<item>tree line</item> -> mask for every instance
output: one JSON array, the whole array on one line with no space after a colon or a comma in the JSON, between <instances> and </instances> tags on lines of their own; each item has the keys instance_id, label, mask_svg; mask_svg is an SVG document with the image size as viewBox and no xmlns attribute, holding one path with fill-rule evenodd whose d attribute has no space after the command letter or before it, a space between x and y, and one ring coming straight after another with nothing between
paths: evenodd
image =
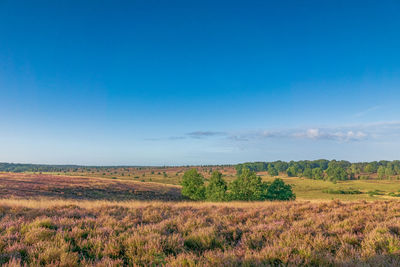
<instances>
[{"instance_id":1,"label":"tree line","mask_svg":"<svg viewBox=\"0 0 400 267\"><path fill-rule=\"evenodd\" d=\"M11 163L4 163L0 162L0 171L3 172L56 172L60 172L75 169L77 169L81 166L73 165L53 165L37 164L33 164Z\"/></svg>"},{"instance_id":2,"label":"tree line","mask_svg":"<svg viewBox=\"0 0 400 267\"><path fill-rule=\"evenodd\" d=\"M236 165L236 169L239 174L245 169L249 169L256 172L267 171L272 176L278 176L280 172L285 174L290 177L302 177L319 180L328 180L333 182L342 180L365 179L369 178L369 175L374 175L375 173L379 179L400 179L400 160L390 161L380 161L366 162L352 163L348 161L340 160L342 161L321 159L312 161L305 160L301 161L293 161L287 162L283 161L265 162L254 162L244 163Z\"/></svg>"},{"instance_id":3,"label":"tree line","mask_svg":"<svg viewBox=\"0 0 400 267\"><path fill-rule=\"evenodd\" d=\"M199 201L203 200L214 201L251 201L274 200L294 200L296 197L292 190L291 186L284 183L282 179L276 179L272 182L265 182L261 180L261 177L257 176L255 172L249 169L243 168L235 180L228 184L223 178L222 174L217 171L213 172L207 184L205 178L195 168L185 172L182 178L182 194L190 199Z\"/></svg>"}]
</instances>

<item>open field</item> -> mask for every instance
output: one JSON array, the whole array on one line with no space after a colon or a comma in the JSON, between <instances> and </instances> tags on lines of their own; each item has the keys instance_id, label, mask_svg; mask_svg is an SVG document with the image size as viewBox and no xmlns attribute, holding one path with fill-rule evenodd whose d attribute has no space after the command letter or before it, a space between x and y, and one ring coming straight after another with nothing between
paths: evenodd
<instances>
[{"instance_id":1,"label":"open field","mask_svg":"<svg viewBox=\"0 0 400 267\"><path fill-rule=\"evenodd\" d=\"M76 176L104 178L126 180L131 180L147 182L155 182L167 184L178 185L185 171L194 168L206 178L210 177L213 170L219 171L229 180L235 178L236 172L234 166L212 166L208 167L204 166L180 166L178 167L114 167L92 168L88 167L84 168L75 168L62 172L46 172L47 174L67 176ZM42 173L36 172L34 174L40 174Z\"/></svg>"},{"instance_id":2,"label":"open field","mask_svg":"<svg viewBox=\"0 0 400 267\"><path fill-rule=\"evenodd\" d=\"M56 266L124 266L154 266L158 265L177 266L289 266L308 265L371 266L398 266L400 262L400 201L354 202L307 202L301 201L281 203L190 203L136 202L78 201L0 200L0 263L6 266L28 265L33 266L47 265Z\"/></svg>"},{"instance_id":3,"label":"open field","mask_svg":"<svg viewBox=\"0 0 400 267\"><path fill-rule=\"evenodd\" d=\"M298 200L330 200L334 199L347 200L372 200L394 198L388 194L393 193L398 194L400 190L400 181L396 180L379 180L375 179L369 180L356 180L340 181L336 183L320 180L313 180L305 178L291 177L281 177L285 183L291 184ZM329 190L359 190L362 194L335 194L325 193ZM263 175L263 179L272 181L274 178Z\"/></svg>"},{"instance_id":4,"label":"open field","mask_svg":"<svg viewBox=\"0 0 400 267\"><path fill-rule=\"evenodd\" d=\"M111 179L106 179L89 177L57 176L49 174L2 173L1 173L0 174L0 198L36 198L40 197L68 199L88 199L97 200L101 199L118 201L125 200L152 200L175 201L183 199L180 193L180 188L176 186L152 183Z\"/></svg>"},{"instance_id":5,"label":"open field","mask_svg":"<svg viewBox=\"0 0 400 267\"><path fill-rule=\"evenodd\" d=\"M179 183L183 174L183 169L170 171L163 170L169 174L165 177L154 169L147 169L148 175L141 179L129 176L113 177L94 176L90 173L82 173L74 176L70 175L50 173L0 173L0 198L9 197L47 197L67 199L94 199L117 200L182 200ZM287 183L293 186L293 190L299 200L330 200L334 199L347 200L370 200L399 198L389 195L399 194L400 188L400 180L380 180L376 179L339 181L335 183L327 181L285 176L280 176ZM231 168L225 168L224 180L231 181L236 177ZM361 194L336 194L331 192L339 190L358 190ZM264 181L271 181L276 178L263 173L258 173ZM178 176L171 176L177 171L179 172ZM209 176L209 172L205 172L206 180ZM327 193L330 189L331 193Z\"/></svg>"},{"instance_id":6,"label":"open field","mask_svg":"<svg viewBox=\"0 0 400 267\"><path fill-rule=\"evenodd\" d=\"M9 266L220 266L400 266L400 198L389 195L400 191L400 182L396 180L354 180L335 183L294 177L281 177L285 182L292 185L297 197L297 201L285 202L186 202L181 195L179 186L161 182L169 177L159 177L160 182L145 182L129 177L97 177L89 175L70 175L50 173L0 173L0 265ZM331 194L341 190L357 190L357 194ZM275 179L264 173L259 174L265 180ZM225 179L231 181L235 175L227 172ZM179 183L182 174L178 174L175 184Z\"/></svg>"}]
</instances>

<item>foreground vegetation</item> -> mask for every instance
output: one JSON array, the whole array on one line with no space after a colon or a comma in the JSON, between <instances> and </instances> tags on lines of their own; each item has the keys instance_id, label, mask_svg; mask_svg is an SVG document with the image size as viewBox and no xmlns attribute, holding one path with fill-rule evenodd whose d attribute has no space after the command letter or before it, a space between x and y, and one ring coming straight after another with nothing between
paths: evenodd
<instances>
[{"instance_id":1,"label":"foreground vegetation","mask_svg":"<svg viewBox=\"0 0 400 267\"><path fill-rule=\"evenodd\" d=\"M110 202L86 201L80 202L68 201L0 200L0 264L7 266L17 266L25 264L29 266L49 265L56 266L134 266L164 265L173 266L216 266L305 265L398 266L400 262L400 203L396 201L358 202L292 202L216 203Z\"/></svg>"}]
</instances>

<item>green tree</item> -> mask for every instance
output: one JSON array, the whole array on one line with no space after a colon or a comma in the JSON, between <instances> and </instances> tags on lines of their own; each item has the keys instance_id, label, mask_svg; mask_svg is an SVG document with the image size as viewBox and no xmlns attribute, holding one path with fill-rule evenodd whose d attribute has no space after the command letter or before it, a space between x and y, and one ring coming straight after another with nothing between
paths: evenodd
<instances>
[{"instance_id":1,"label":"green tree","mask_svg":"<svg viewBox=\"0 0 400 267\"><path fill-rule=\"evenodd\" d=\"M372 162L370 163L369 163L365 166L364 171L370 174L375 173L377 172L378 168L377 162Z\"/></svg>"},{"instance_id":2,"label":"green tree","mask_svg":"<svg viewBox=\"0 0 400 267\"><path fill-rule=\"evenodd\" d=\"M292 166L288 168L287 171L287 175L290 177L295 177L297 175L296 168L293 166Z\"/></svg>"},{"instance_id":3,"label":"green tree","mask_svg":"<svg viewBox=\"0 0 400 267\"><path fill-rule=\"evenodd\" d=\"M312 171L312 169L307 167L307 169L306 167L303 173L303 176L307 178L313 178Z\"/></svg>"},{"instance_id":4,"label":"green tree","mask_svg":"<svg viewBox=\"0 0 400 267\"><path fill-rule=\"evenodd\" d=\"M265 198L269 200L295 200L296 196L295 195L292 191L292 187L289 185L285 184L283 180L279 178L277 178L268 186Z\"/></svg>"},{"instance_id":5,"label":"green tree","mask_svg":"<svg viewBox=\"0 0 400 267\"><path fill-rule=\"evenodd\" d=\"M222 201L226 200L227 183L225 181L222 177L221 173L217 171L214 171L211 176L210 181L207 187L206 188L206 199L212 201Z\"/></svg>"},{"instance_id":6,"label":"green tree","mask_svg":"<svg viewBox=\"0 0 400 267\"><path fill-rule=\"evenodd\" d=\"M344 180L348 180L348 175L346 171L343 167L337 166L330 166L326 171L328 178L331 181Z\"/></svg>"},{"instance_id":7,"label":"green tree","mask_svg":"<svg viewBox=\"0 0 400 267\"><path fill-rule=\"evenodd\" d=\"M385 169L385 173L386 177L390 178L392 176L395 174L393 168L392 170L392 166L387 166Z\"/></svg>"},{"instance_id":8,"label":"green tree","mask_svg":"<svg viewBox=\"0 0 400 267\"><path fill-rule=\"evenodd\" d=\"M268 168L268 172L270 176L278 176L279 174L278 170L273 166L271 165L273 164L269 164Z\"/></svg>"},{"instance_id":9,"label":"green tree","mask_svg":"<svg viewBox=\"0 0 400 267\"><path fill-rule=\"evenodd\" d=\"M281 161L276 161L275 163L274 161L274 166L278 171L279 172L285 172L287 170L288 166L289 165L285 162Z\"/></svg>"},{"instance_id":10,"label":"green tree","mask_svg":"<svg viewBox=\"0 0 400 267\"><path fill-rule=\"evenodd\" d=\"M385 172L385 167L383 166L379 166L378 171L377 169L378 178L383 179L386 177Z\"/></svg>"},{"instance_id":11,"label":"green tree","mask_svg":"<svg viewBox=\"0 0 400 267\"><path fill-rule=\"evenodd\" d=\"M321 180L325 177L323 177L323 172L322 168L313 168L312 171L312 175L313 179Z\"/></svg>"},{"instance_id":12,"label":"green tree","mask_svg":"<svg viewBox=\"0 0 400 267\"><path fill-rule=\"evenodd\" d=\"M246 168L241 170L241 174L231 183L229 187L230 191L229 198L232 200L242 200L246 201L257 200L262 200L263 184L260 177L256 175L256 173Z\"/></svg>"},{"instance_id":13,"label":"green tree","mask_svg":"<svg viewBox=\"0 0 400 267\"><path fill-rule=\"evenodd\" d=\"M181 184L182 186L182 195L188 197L193 200L204 200L205 198L205 194L204 177L199 173L198 173L196 169L192 169L187 171L186 171L183 176Z\"/></svg>"}]
</instances>

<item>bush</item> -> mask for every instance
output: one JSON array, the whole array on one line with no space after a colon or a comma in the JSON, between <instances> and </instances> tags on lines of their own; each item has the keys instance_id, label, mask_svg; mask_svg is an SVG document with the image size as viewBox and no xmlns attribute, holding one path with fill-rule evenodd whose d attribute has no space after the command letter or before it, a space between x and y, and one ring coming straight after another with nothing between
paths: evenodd
<instances>
[{"instance_id":1,"label":"bush","mask_svg":"<svg viewBox=\"0 0 400 267\"><path fill-rule=\"evenodd\" d=\"M203 200L205 199L205 195L204 178L200 173L198 173L196 169L192 169L190 170L189 170L184 173L181 185L182 185L182 195L183 195L193 200Z\"/></svg>"},{"instance_id":2,"label":"bush","mask_svg":"<svg viewBox=\"0 0 400 267\"><path fill-rule=\"evenodd\" d=\"M380 195L384 195L381 190L374 190L372 191L368 191L367 193L371 196Z\"/></svg>"},{"instance_id":3,"label":"bush","mask_svg":"<svg viewBox=\"0 0 400 267\"><path fill-rule=\"evenodd\" d=\"M339 190L329 189L327 190L323 190L323 193L334 194L362 194L362 192L358 190L350 190L352 189L346 190Z\"/></svg>"}]
</instances>

